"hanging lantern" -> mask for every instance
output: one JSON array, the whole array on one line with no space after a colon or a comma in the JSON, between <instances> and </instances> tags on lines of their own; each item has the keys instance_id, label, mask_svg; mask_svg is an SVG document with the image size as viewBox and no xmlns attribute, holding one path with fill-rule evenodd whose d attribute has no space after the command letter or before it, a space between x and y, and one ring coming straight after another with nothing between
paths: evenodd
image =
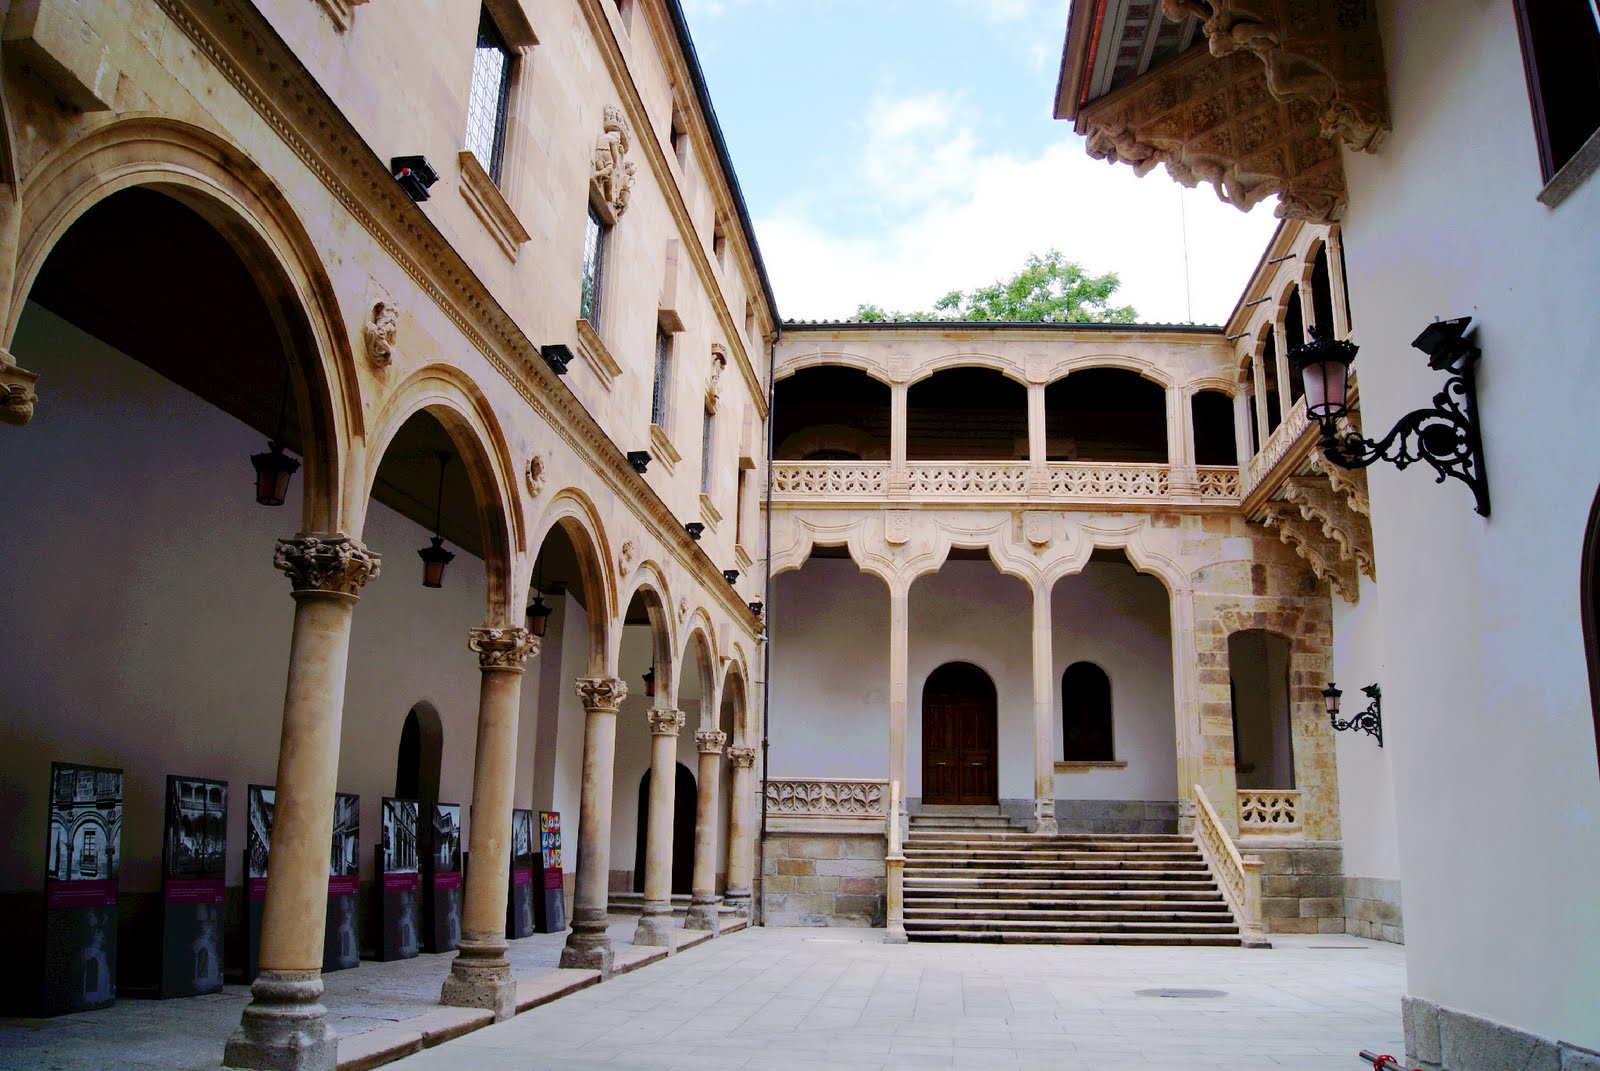
<instances>
[{"instance_id":1,"label":"hanging lantern","mask_svg":"<svg viewBox=\"0 0 1600 1071\"><path fill-rule=\"evenodd\" d=\"M275 440L269 440L267 452L250 455L256 476L256 502L261 505L280 506L285 502L291 478L301 465L299 461L286 455L282 444Z\"/></svg>"},{"instance_id":2,"label":"hanging lantern","mask_svg":"<svg viewBox=\"0 0 1600 1071\"><path fill-rule=\"evenodd\" d=\"M648 698L656 696L655 683L655 672L653 666L642 676L645 688L644 695Z\"/></svg>"},{"instance_id":3,"label":"hanging lantern","mask_svg":"<svg viewBox=\"0 0 1600 1071\"><path fill-rule=\"evenodd\" d=\"M530 633L535 637L542 637L546 635L549 617L553 614L553 609L545 604L543 596L538 594L526 609L527 626Z\"/></svg>"},{"instance_id":4,"label":"hanging lantern","mask_svg":"<svg viewBox=\"0 0 1600 1071\"><path fill-rule=\"evenodd\" d=\"M440 531L442 508L442 498L446 465L450 456L447 452L439 452L440 469L436 502L435 532L428 547L420 549L417 553L424 563L423 586L430 588L441 588L445 567L454 559L455 555L443 547L443 540Z\"/></svg>"}]
</instances>

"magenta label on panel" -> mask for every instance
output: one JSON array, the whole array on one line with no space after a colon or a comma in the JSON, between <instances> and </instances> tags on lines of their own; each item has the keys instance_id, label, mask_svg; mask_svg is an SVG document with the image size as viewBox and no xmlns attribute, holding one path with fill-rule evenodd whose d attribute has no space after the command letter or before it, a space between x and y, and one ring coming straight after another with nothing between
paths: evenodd
<instances>
[{"instance_id":1,"label":"magenta label on panel","mask_svg":"<svg viewBox=\"0 0 1600 1071\"><path fill-rule=\"evenodd\" d=\"M248 896L251 901L261 901L265 899L268 879L264 877L250 877L248 881Z\"/></svg>"},{"instance_id":2,"label":"magenta label on panel","mask_svg":"<svg viewBox=\"0 0 1600 1071\"><path fill-rule=\"evenodd\" d=\"M462 874L458 871L436 873L433 877L434 888L459 888L462 883Z\"/></svg>"},{"instance_id":3,"label":"magenta label on panel","mask_svg":"<svg viewBox=\"0 0 1600 1071\"><path fill-rule=\"evenodd\" d=\"M521 885L533 883L533 872L531 868L518 868L513 871L513 884Z\"/></svg>"},{"instance_id":4,"label":"magenta label on panel","mask_svg":"<svg viewBox=\"0 0 1600 1071\"><path fill-rule=\"evenodd\" d=\"M117 905L117 881L112 879L95 880L47 881L47 907L52 908L76 908L113 906Z\"/></svg>"},{"instance_id":5,"label":"magenta label on panel","mask_svg":"<svg viewBox=\"0 0 1600 1071\"><path fill-rule=\"evenodd\" d=\"M329 877L329 896L349 896L356 895L359 890L359 877L354 875L339 875Z\"/></svg>"},{"instance_id":6,"label":"magenta label on panel","mask_svg":"<svg viewBox=\"0 0 1600 1071\"><path fill-rule=\"evenodd\" d=\"M547 890L558 890L563 888L562 874L559 869L550 869L545 871L545 880L544 885Z\"/></svg>"},{"instance_id":7,"label":"magenta label on panel","mask_svg":"<svg viewBox=\"0 0 1600 1071\"><path fill-rule=\"evenodd\" d=\"M400 892L415 891L419 886L419 875L415 872L399 872L397 873L384 873L383 878L384 882L383 887L385 892Z\"/></svg>"},{"instance_id":8,"label":"magenta label on panel","mask_svg":"<svg viewBox=\"0 0 1600 1071\"><path fill-rule=\"evenodd\" d=\"M163 888L164 902L170 904L223 904L225 884L222 879L172 879L165 882Z\"/></svg>"}]
</instances>

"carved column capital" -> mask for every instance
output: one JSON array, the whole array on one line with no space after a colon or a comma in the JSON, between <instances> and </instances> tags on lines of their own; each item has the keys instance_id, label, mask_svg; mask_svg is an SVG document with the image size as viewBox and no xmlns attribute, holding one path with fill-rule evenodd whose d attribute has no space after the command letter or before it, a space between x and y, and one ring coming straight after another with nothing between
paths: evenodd
<instances>
[{"instance_id":1,"label":"carved column capital","mask_svg":"<svg viewBox=\"0 0 1600 1071\"><path fill-rule=\"evenodd\" d=\"M37 397L33 387L38 378L38 374L21 368L14 363L4 351L0 349L0 423L18 426L28 423L33 414Z\"/></svg>"},{"instance_id":2,"label":"carved column capital","mask_svg":"<svg viewBox=\"0 0 1600 1071\"><path fill-rule=\"evenodd\" d=\"M527 660L538 653L541 643L524 627L502 628L479 627L469 630L468 647L479 655L480 669L507 669L522 670Z\"/></svg>"},{"instance_id":3,"label":"carved column capital","mask_svg":"<svg viewBox=\"0 0 1600 1071\"><path fill-rule=\"evenodd\" d=\"M274 556L274 567L286 573L294 591L320 591L356 595L363 585L379 576L381 555L348 536L334 535L330 536L301 536L277 541Z\"/></svg>"},{"instance_id":4,"label":"carved column capital","mask_svg":"<svg viewBox=\"0 0 1600 1071\"><path fill-rule=\"evenodd\" d=\"M698 751L702 754L717 754L721 752L727 740L727 734L719 730L701 730L694 733Z\"/></svg>"},{"instance_id":5,"label":"carved column capital","mask_svg":"<svg viewBox=\"0 0 1600 1071\"><path fill-rule=\"evenodd\" d=\"M651 708L648 713L652 736L671 736L676 737L686 721L685 714L680 710L661 708Z\"/></svg>"},{"instance_id":6,"label":"carved column capital","mask_svg":"<svg viewBox=\"0 0 1600 1071\"><path fill-rule=\"evenodd\" d=\"M618 678L578 678L575 683L577 693L586 711L616 713L623 699L627 698L628 692L626 683Z\"/></svg>"},{"instance_id":7,"label":"carved column capital","mask_svg":"<svg viewBox=\"0 0 1600 1071\"><path fill-rule=\"evenodd\" d=\"M756 757L756 749L749 747L736 747L728 747L727 753L729 760L734 767L746 769L753 768Z\"/></svg>"}]
</instances>

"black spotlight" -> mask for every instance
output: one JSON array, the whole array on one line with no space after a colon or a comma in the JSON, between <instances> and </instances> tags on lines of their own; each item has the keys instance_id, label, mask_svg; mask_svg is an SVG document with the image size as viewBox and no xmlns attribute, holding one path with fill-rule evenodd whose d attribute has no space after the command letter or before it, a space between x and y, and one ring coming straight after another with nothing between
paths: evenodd
<instances>
[{"instance_id":1,"label":"black spotlight","mask_svg":"<svg viewBox=\"0 0 1600 1071\"><path fill-rule=\"evenodd\" d=\"M636 473L643 475L646 471L651 460L651 455L647 450L628 451L625 457Z\"/></svg>"},{"instance_id":2,"label":"black spotlight","mask_svg":"<svg viewBox=\"0 0 1600 1071\"><path fill-rule=\"evenodd\" d=\"M702 536L705 526L704 522L685 522L685 528L692 540L699 541Z\"/></svg>"},{"instance_id":3,"label":"black spotlight","mask_svg":"<svg viewBox=\"0 0 1600 1071\"><path fill-rule=\"evenodd\" d=\"M437 174L423 155L395 157L391 159L391 171L393 176L412 199L417 202L427 201L430 196L428 189L439 179Z\"/></svg>"},{"instance_id":4,"label":"black spotlight","mask_svg":"<svg viewBox=\"0 0 1600 1071\"><path fill-rule=\"evenodd\" d=\"M558 376L565 375L569 364L574 357L571 351L565 344L549 344L541 347L540 354L552 372Z\"/></svg>"}]
</instances>

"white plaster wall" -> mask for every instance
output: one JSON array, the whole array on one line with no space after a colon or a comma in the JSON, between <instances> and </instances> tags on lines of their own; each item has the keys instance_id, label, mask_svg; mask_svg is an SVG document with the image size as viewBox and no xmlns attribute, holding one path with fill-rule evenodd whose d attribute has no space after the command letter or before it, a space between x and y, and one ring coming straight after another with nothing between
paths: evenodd
<instances>
[{"instance_id":1,"label":"white plaster wall","mask_svg":"<svg viewBox=\"0 0 1600 1071\"><path fill-rule=\"evenodd\" d=\"M558 702L556 756L553 780L553 809L561 813L564 875L570 881L575 876L580 829L580 807L586 715L574 685L569 683L557 687ZM561 674L563 681L574 682L579 678L589 676L588 617L582 605L570 594L558 599L562 621Z\"/></svg>"},{"instance_id":2,"label":"white plaster wall","mask_svg":"<svg viewBox=\"0 0 1600 1071\"><path fill-rule=\"evenodd\" d=\"M1056 773L1056 798L1063 800L1176 800L1177 786L1169 596L1158 578L1137 573L1131 566L1112 562L1089 562L1080 574L1059 579L1052 593L1055 760L1061 758L1064 738L1061 678L1067 667L1077 661L1092 661L1111 677L1114 755L1128 767Z\"/></svg>"},{"instance_id":3,"label":"white plaster wall","mask_svg":"<svg viewBox=\"0 0 1600 1071\"><path fill-rule=\"evenodd\" d=\"M229 781L228 881L240 881L247 784L274 783L293 607L288 582L271 564L274 540L298 529L297 499L276 510L253 503L247 456L261 449L261 435L40 308L30 306L12 348L27 366L41 371L48 395L31 424L5 439L7 478L0 482L0 511L11 534L7 613L0 615L0 839L13 847L0 864L0 890L40 887L46 786L52 759L122 767L126 797L122 881L129 892L158 888L164 780L170 772ZM439 709L445 728L441 799L470 805L479 671L465 638L484 617L484 572L481 560L458 554L442 590L422 589L415 549L427 542L422 529L374 502L364 537L385 558L383 575L364 589L353 618L338 788L361 795L362 872L370 874L381 796L393 793L398 736L410 706L425 698ZM525 686L523 725L530 735L538 667Z\"/></svg>"},{"instance_id":4,"label":"white plaster wall","mask_svg":"<svg viewBox=\"0 0 1600 1071\"><path fill-rule=\"evenodd\" d=\"M1392 738L1381 749L1371 735L1346 731L1335 738L1345 873L1352 877L1399 878L1400 856L1395 812ZM1360 601L1353 605L1336 596L1333 601L1333 677L1345 693L1343 716L1365 707L1367 700L1358 688L1375 682L1387 690L1389 679L1379 613L1382 595L1370 578L1360 577Z\"/></svg>"},{"instance_id":5,"label":"white plaster wall","mask_svg":"<svg viewBox=\"0 0 1600 1071\"><path fill-rule=\"evenodd\" d=\"M887 778L888 774L888 720L889 594L882 580L860 572L852 561L841 559L811 559L802 569L774 577L769 629L771 638L770 725L770 776L779 777Z\"/></svg>"},{"instance_id":6,"label":"white plaster wall","mask_svg":"<svg viewBox=\"0 0 1600 1071\"><path fill-rule=\"evenodd\" d=\"M1377 156L1346 155L1351 200L1345 233L1366 430L1381 433L1407 409L1426 404L1441 382L1408 343L1432 317L1474 315L1483 352L1479 392L1494 516L1478 518L1461 483L1434 484L1425 472L1374 466L1370 478L1381 626L1390 654L1383 672L1387 751L1391 747L1405 899L1409 989L1420 997L1591 1048L1600 1047L1600 926L1600 787L1579 610L1580 554L1587 513L1600 477L1600 453L1583 445L1593 439L1600 330L1600 182L1594 176L1554 211L1535 201L1541 182L1512 4L1389 2L1380 5L1396 133Z\"/></svg>"}]
</instances>

